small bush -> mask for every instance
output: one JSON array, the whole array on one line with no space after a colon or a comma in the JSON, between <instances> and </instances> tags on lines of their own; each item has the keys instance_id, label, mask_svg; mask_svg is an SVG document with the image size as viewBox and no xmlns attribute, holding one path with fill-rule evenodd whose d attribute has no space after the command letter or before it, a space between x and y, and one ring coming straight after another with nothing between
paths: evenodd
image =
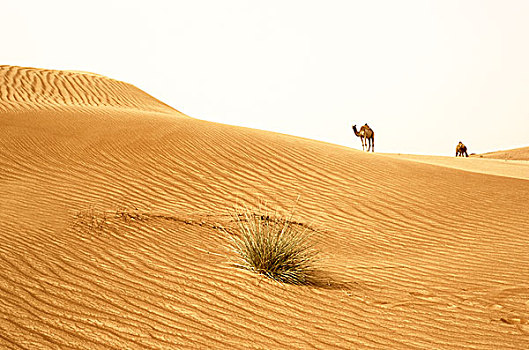
<instances>
[{"instance_id":1,"label":"small bush","mask_svg":"<svg viewBox=\"0 0 529 350\"><path fill-rule=\"evenodd\" d=\"M312 231L307 227L292 221L292 213L284 217L272 217L267 214L256 213L246 208L233 210L232 217L236 225L235 232L224 230L228 235L231 247L238 255L236 265L252 271L283 283L296 284L310 284L313 278L314 266L317 260L318 251L314 249L312 242Z\"/></svg>"}]
</instances>

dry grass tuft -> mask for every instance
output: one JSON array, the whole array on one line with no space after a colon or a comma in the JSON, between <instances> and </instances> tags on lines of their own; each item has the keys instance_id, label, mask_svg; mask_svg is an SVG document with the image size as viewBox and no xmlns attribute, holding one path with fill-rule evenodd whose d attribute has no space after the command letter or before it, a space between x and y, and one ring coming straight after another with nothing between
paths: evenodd
<instances>
[{"instance_id":1,"label":"dry grass tuft","mask_svg":"<svg viewBox=\"0 0 529 350\"><path fill-rule=\"evenodd\" d=\"M300 285L312 284L316 265L318 259L318 252L314 247L312 241L313 230L292 220L292 210L287 216L270 215L266 213L257 213L246 207L241 208L235 208L231 215L236 225L235 232L223 229L229 239L231 249L238 255L236 266L247 269L275 280L284 283Z\"/></svg>"}]
</instances>

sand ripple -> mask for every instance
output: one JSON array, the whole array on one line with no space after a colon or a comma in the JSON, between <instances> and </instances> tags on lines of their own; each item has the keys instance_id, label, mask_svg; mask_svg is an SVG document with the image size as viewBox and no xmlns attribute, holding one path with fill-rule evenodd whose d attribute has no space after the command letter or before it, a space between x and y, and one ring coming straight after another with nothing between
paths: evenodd
<instances>
[{"instance_id":1,"label":"sand ripple","mask_svg":"<svg viewBox=\"0 0 529 350\"><path fill-rule=\"evenodd\" d=\"M529 342L529 287L526 282L528 273L529 191L527 180L479 174L351 150L347 148L299 138L186 118L127 84L92 75L4 67L0 70L9 83L1 86L0 163L0 348L237 348L492 349L524 349ZM237 201L254 205L260 198L286 211L300 195L294 218L319 230L316 239L324 257L321 286L306 287L284 286L231 267L225 241L215 225L228 222L227 210Z\"/></svg>"}]
</instances>

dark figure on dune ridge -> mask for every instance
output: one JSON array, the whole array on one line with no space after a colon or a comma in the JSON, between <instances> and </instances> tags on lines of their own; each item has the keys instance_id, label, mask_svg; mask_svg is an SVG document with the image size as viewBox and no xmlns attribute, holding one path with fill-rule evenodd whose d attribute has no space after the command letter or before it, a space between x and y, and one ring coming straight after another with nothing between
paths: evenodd
<instances>
[{"instance_id":1,"label":"dark figure on dune ridge","mask_svg":"<svg viewBox=\"0 0 529 350\"><path fill-rule=\"evenodd\" d=\"M367 146L367 150L369 153L370 149L373 153L374 151L374 131L369 127L367 123L359 129L361 130L359 131L357 130L356 125L353 125L352 128L354 132L357 137L360 137L362 143L362 147L364 151Z\"/></svg>"},{"instance_id":2,"label":"dark figure on dune ridge","mask_svg":"<svg viewBox=\"0 0 529 350\"><path fill-rule=\"evenodd\" d=\"M460 156L463 157L463 156L468 157L467 148L460 140L459 143L456 147L456 157Z\"/></svg>"}]
</instances>

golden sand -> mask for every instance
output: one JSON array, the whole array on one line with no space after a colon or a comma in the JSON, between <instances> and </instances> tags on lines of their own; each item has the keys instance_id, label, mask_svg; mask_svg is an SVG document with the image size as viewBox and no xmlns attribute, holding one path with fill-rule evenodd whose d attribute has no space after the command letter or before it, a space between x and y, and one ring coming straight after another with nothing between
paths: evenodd
<instances>
[{"instance_id":1,"label":"golden sand","mask_svg":"<svg viewBox=\"0 0 529 350\"><path fill-rule=\"evenodd\" d=\"M131 85L93 74L0 66L0 348L81 348L85 349L184 348L274 349L305 348L361 349L527 349L529 345L529 199L528 164L515 171L510 163L477 158L465 159L368 154L344 147L306 139L198 120L186 116ZM317 247L323 256L321 285L303 286L283 285L231 266L227 243L216 226L229 220L228 211L237 202L252 205L262 200L287 211L300 195L294 218L317 229Z\"/></svg>"}]
</instances>

